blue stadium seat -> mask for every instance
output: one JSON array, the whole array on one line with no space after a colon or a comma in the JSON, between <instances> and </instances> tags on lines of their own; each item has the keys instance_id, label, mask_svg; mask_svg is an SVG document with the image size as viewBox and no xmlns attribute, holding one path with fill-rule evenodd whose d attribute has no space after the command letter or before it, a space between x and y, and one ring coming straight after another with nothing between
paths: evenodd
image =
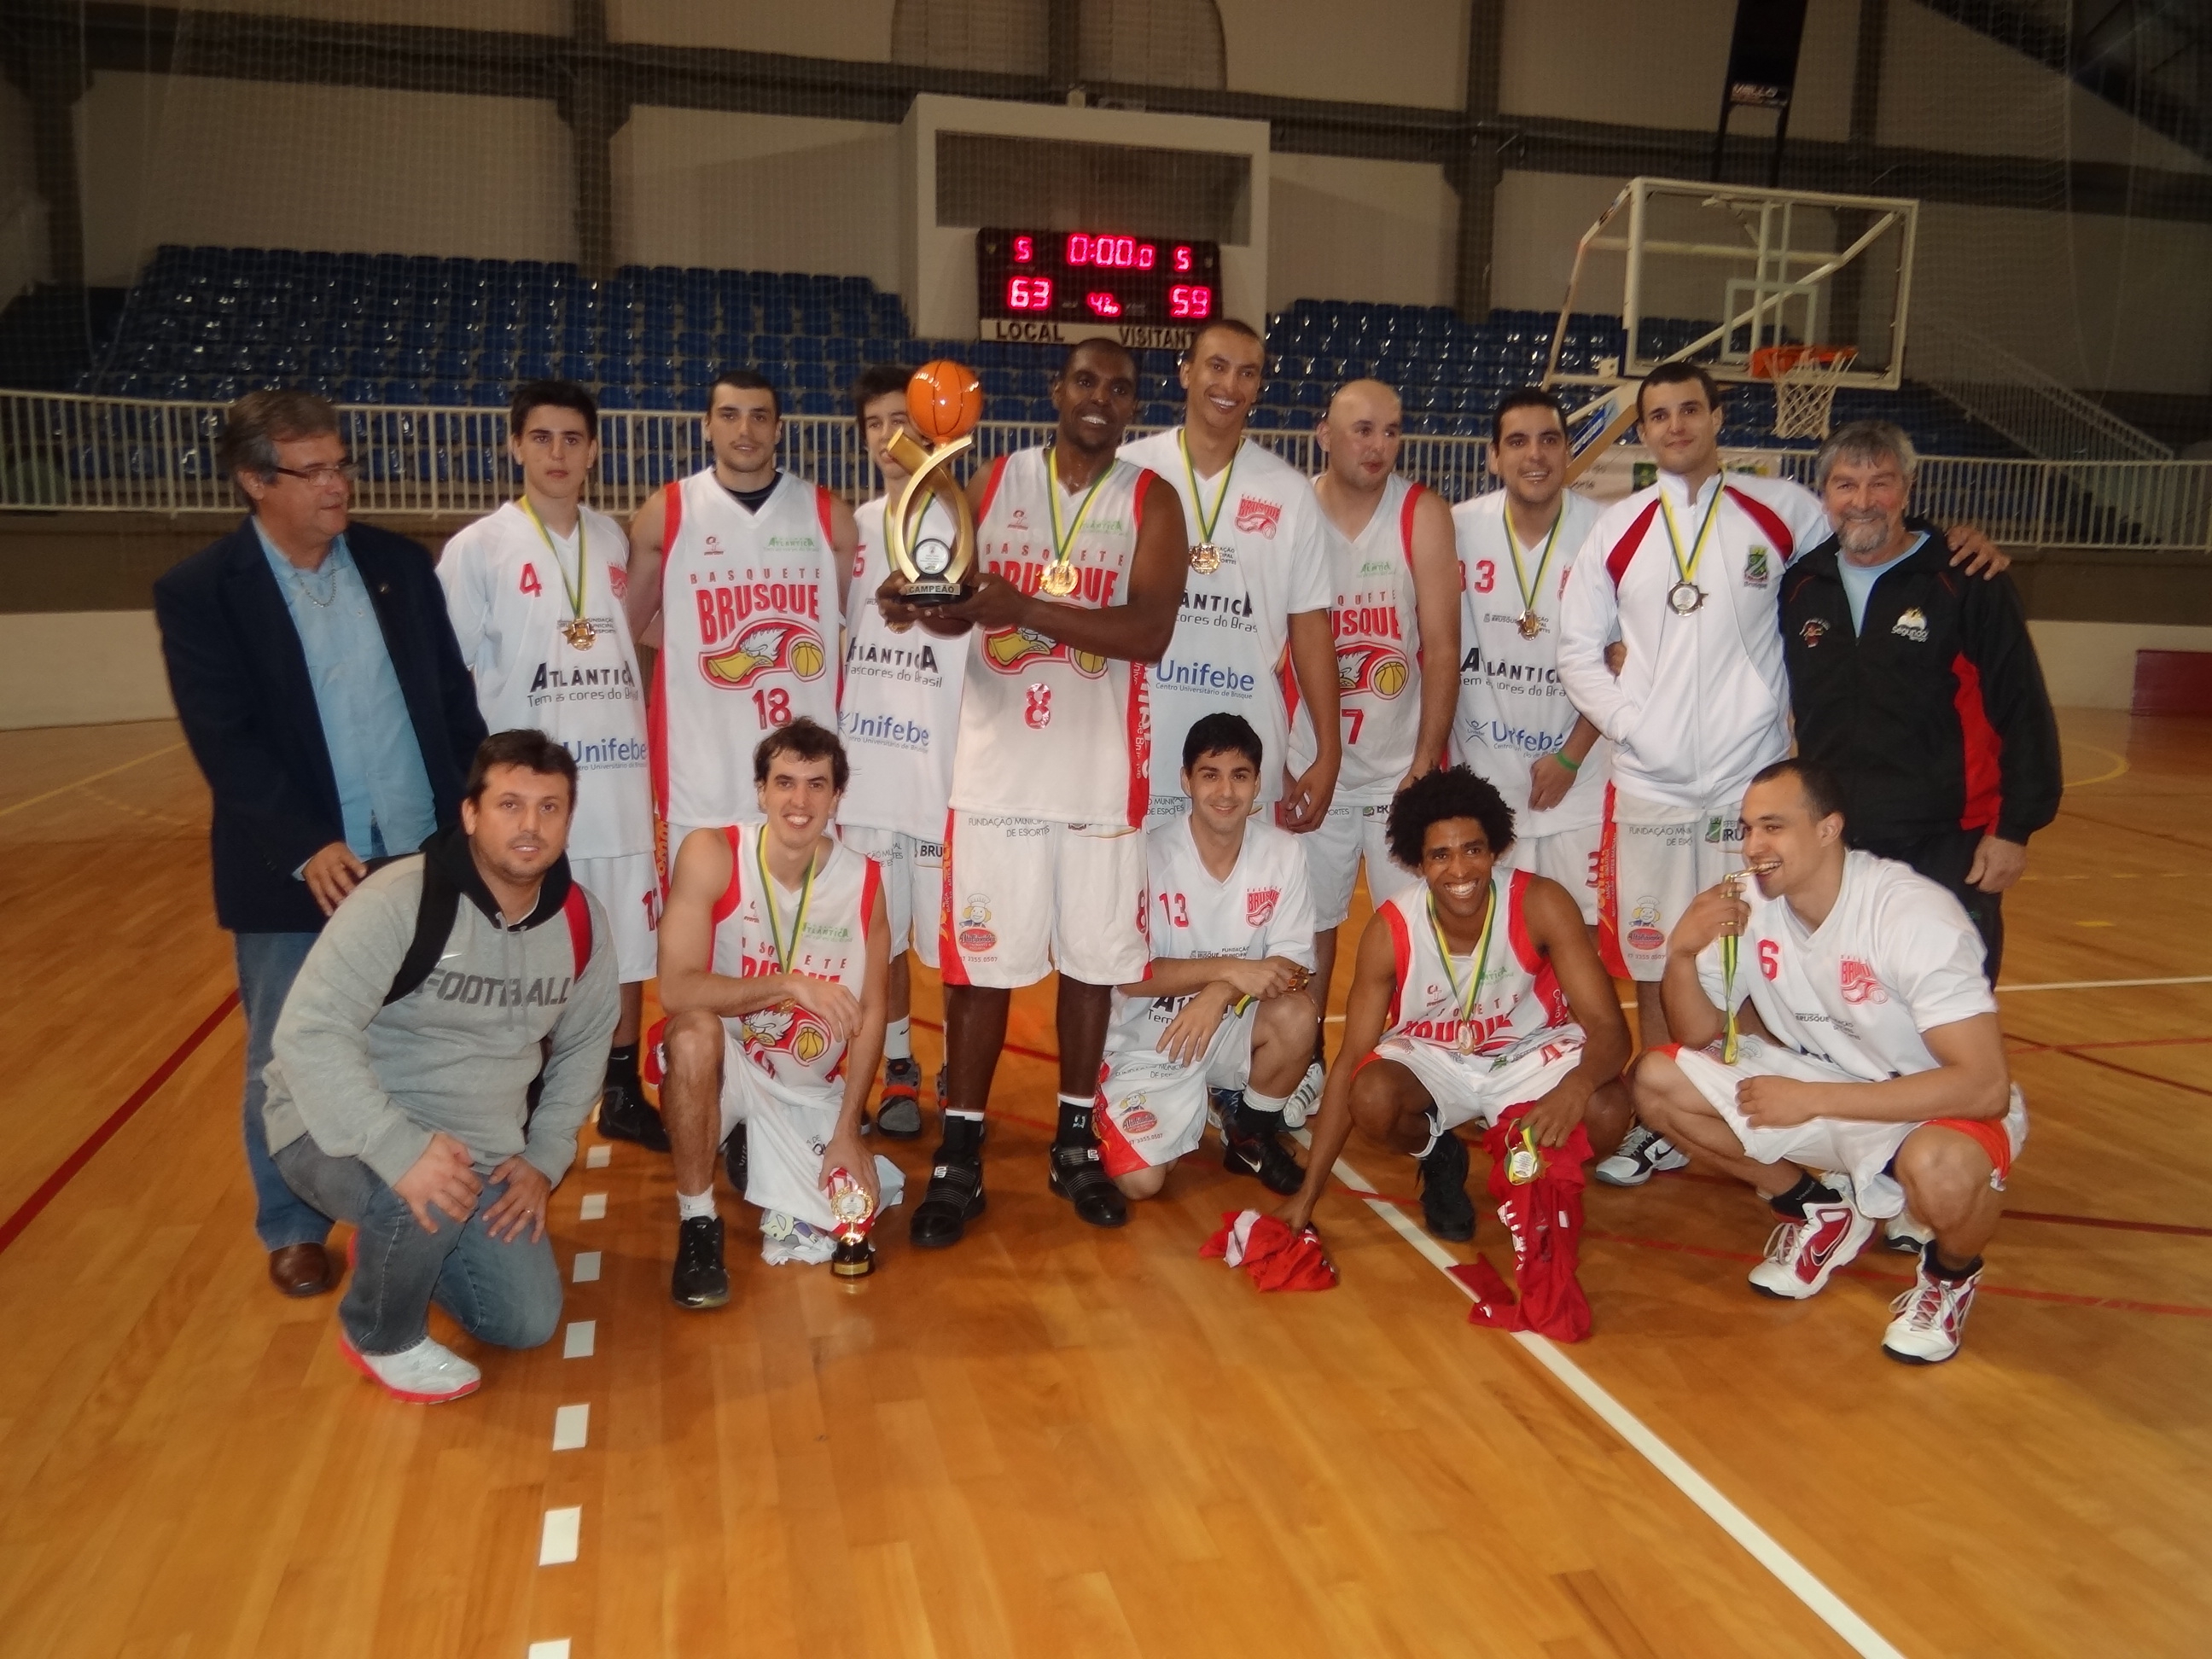
<instances>
[{"instance_id":1,"label":"blue stadium seat","mask_svg":"<svg viewBox=\"0 0 2212 1659\"><path fill-rule=\"evenodd\" d=\"M599 406L604 410L628 410L635 406L634 396L626 384L611 384L601 386L596 398Z\"/></svg>"},{"instance_id":2,"label":"blue stadium seat","mask_svg":"<svg viewBox=\"0 0 2212 1659\"><path fill-rule=\"evenodd\" d=\"M471 406L487 408L506 407L510 395L507 386L500 381L479 379L470 389L468 402Z\"/></svg>"},{"instance_id":3,"label":"blue stadium seat","mask_svg":"<svg viewBox=\"0 0 2212 1659\"><path fill-rule=\"evenodd\" d=\"M383 402L381 381L357 375L346 379L338 388L338 401L349 404L373 404Z\"/></svg>"},{"instance_id":4,"label":"blue stadium seat","mask_svg":"<svg viewBox=\"0 0 2212 1659\"><path fill-rule=\"evenodd\" d=\"M637 405L640 409L650 410L672 410L679 407L676 395L671 388L664 385L649 385L637 393Z\"/></svg>"},{"instance_id":5,"label":"blue stadium seat","mask_svg":"<svg viewBox=\"0 0 2212 1659\"><path fill-rule=\"evenodd\" d=\"M431 381L425 389L425 400L434 406L454 407L465 404L467 397L466 389L458 379L447 378Z\"/></svg>"}]
</instances>

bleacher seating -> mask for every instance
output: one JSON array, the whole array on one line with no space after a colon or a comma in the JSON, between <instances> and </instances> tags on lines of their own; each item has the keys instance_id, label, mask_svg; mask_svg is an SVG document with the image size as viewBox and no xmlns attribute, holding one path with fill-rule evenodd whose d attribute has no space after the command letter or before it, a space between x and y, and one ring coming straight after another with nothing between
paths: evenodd
<instances>
[{"instance_id":1,"label":"bleacher seating","mask_svg":"<svg viewBox=\"0 0 2212 1659\"><path fill-rule=\"evenodd\" d=\"M1056 349L1018 343L914 338L900 299L860 276L630 266L600 282L559 263L167 246L138 276L103 358L77 378L74 389L122 397L224 401L258 384L299 384L351 404L500 407L515 380L558 375L589 385L609 409L678 410L699 407L719 367L747 362L768 374L798 414L842 415L846 387L863 363L957 356L977 369L994 418L1046 421ZM1344 380L1372 374L1400 388L1413 434L1484 434L1498 397L1543 374L1556 319L1547 313L1500 310L1474 325L1444 307L1300 299L1268 322L1271 375L1251 422L1259 429L1309 426ZM1929 391L1909 385L1897 392L1839 392L1837 418L1878 412L1899 422L1927 453L2002 456L2019 452ZM1585 374L1626 354L1620 318L1577 313L1562 345L1561 369ZM1180 417L1174 351L1139 350L1140 425L1168 425ZM1771 445L1772 392L1753 384L1731 394L1728 440L1739 446ZM1693 319L1644 318L1646 344L1671 351L1713 326Z\"/></svg>"}]
</instances>

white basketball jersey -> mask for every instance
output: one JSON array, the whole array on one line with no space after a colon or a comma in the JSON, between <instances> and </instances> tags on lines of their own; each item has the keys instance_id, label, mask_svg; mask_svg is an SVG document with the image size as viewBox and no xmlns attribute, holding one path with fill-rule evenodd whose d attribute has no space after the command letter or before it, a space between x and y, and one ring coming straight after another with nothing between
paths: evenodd
<instances>
[{"instance_id":1,"label":"white basketball jersey","mask_svg":"<svg viewBox=\"0 0 2212 1659\"><path fill-rule=\"evenodd\" d=\"M1334 799L1342 805L1387 804L1413 763L1421 714L1421 648L1412 550L1414 514L1425 488L1394 473L1387 480L1373 514L1357 538L1348 539L1322 514L1335 592L1331 608L1344 750ZM1285 672L1283 690L1293 710L1289 752L1291 770L1301 774L1316 758L1310 711L1298 699L1295 678Z\"/></svg>"},{"instance_id":2,"label":"white basketball jersey","mask_svg":"<svg viewBox=\"0 0 2212 1659\"><path fill-rule=\"evenodd\" d=\"M1391 931L1396 985L1387 1035L1457 1054L1461 1033L1472 1024L1476 1056L1502 1056L1539 1033L1571 1025L1572 1012L1550 962L1528 934L1523 908L1530 872L1501 871L1493 875L1491 903L1505 906L1500 925L1493 927L1470 1019L1462 1018L1461 996L1476 965L1474 956L1451 958L1449 974L1431 921L1429 890L1425 881L1388 900L1377 911Z\"/></svg>"},{"instance_id":3,"label":"white basketball jersey","mask_svg":"<svg viewBox=\"0 0 2212 1659\"><path fill-rule=\"evenodd\" d=\"M481 712L490 732L536 727L562 744L577 763L579 779L568 851L574 860L609 859L651 853L653 848L645 701L623 604L629 543L619 524L587 507L580 509L577 538L550 542L518 504L510 502L459 531L446 544L437 567L456 636L473 677ZM583 618L591 627L590 645L579 648L562 631L575 617L570 597L581 556Z\"/></svg>"},{"instance_id":4,"label":"white basketball jersey","mask_svg":"<svg viewBox=\"0 0 2212 1659\"><path fill-rule=\"evenodd\" d=\"M1850 852L1836 903L1818 929L1808 929L1785 900L1764 897L1755 880L1744 884L1751 915L1739 947L1733 999L1750 1000L1763 1024L1779 1041L1869 1082L1932 1070L1939 1065L1920 1035L1927 1030L1997 1010L1984 970L1985 947L1962 907L1947 890L1902 864L1856 850ZM1698 956L1699 979L1714 1006L1726 1006L1719 942L1714 942Z\"/></svg>"},{"instance_id":5,"label":"white basketball jersey","mask_svg":"<svg viewBox=\"0 0 2212 1659\"><path fill-rule=\"evenodd\" d=\"M1572 489L1561 493L1558 528L1547 561L1544 544L1519 549L1519 569L1506 514L1508 495L1500 489L1462 503L1452 511L1462 588L1460 689L1453 729L1452 757L1495 785L1516 815L1516 837L1523 841L1600 823L1613 746L1601 736L1583 762L1564 800L1540 813L1529 810L1530 770L1536 758L1561 751L1578 717L1558 672L1559 605L1572 564L1601 509ZM1522 633L1521 618L1532 607L1541 626L1533 640ZM1523 580L1534 590L1524 602Z\"/></svg>"},{"instance_id":6,"label":"white basketball jersey","mask_svg":"<svg viewBox=\"0 0 2212 1659\"><path fill-rule=\"evenodd\" d=\"M1152 896L1150 933L1154 960L1238 957L1255 961L1275 956L1313 968L1314 912L1304 849L1295 836L1255 817L1248 822L1237 861L1226 878L1218 881L1206 869L1186 816L1156 824L1146 831L1148 870ZM1155 1052L1159 1036L1188 999L1185 997L1127 997L1114 991L1107 1053Z\"/></svg>"},{"instance_id":7,"label":"white basketball jersey","mask_svg":"<svg viewBox=\"0 0 2212 1659\"><path fill-rule=\"evenodd\" d=\"M844 674L838 723L852 771L838 813L841 823L898 831L933 843L943 839L969 643L915 629L894 633L878 608L876 592L891 572L882 531L886 503L880 497L855 509L860 542L848 599ZM922 516L922 532L951 539L952 516L933 498Z\"/></svg>"},{"instance_id":8,"label":"white basketball jersey","mask_svg":"<svg viewBox=\"0 0 2212 1659\"><path fill-rule=\"evenodd\" d=\"M827 490L784 473L757 514L734 501L709 466L668 490L662 577L663 645L656 661L652 711L654 791L667 822L692 826L757 821L759 813L752 770L753 750L769 731L805 715L834 730L837 716L837 595L831 539L831 497Z\"/></svg>"},{"instance_id":9,"label":"white basketball jersey","mask_svg":"<svg viewBox=\"0 0 2212 1659\"><path fill-rule=\"evenodd\" d=\"M1141 827L1146 809L1146 771L1152 737L1146 666L1079 651L1036 633L1011 628L975 633L963 689L951 801L961 810L1099 826ZM1074 522L1087 492L1060 492L1061 524L1076 537L1070 557L1079 576L1077 590L1057 603L1097 610L1126 604L1149 473L1118 459L1099 485L1079 532ZM1034 595L1054 556L1052 507L1045 491L1060 487L1046 475L1047 449L1024 450L996 462L980 516L978 558L982 566Z\"/></svg>"},{"instance_id":10,"label":"white basketball jersey","mask_svg":"<svg viewBox=\"0 0 2212 1659\"><path fill-rule=\"evenodd\" d=\"M1176 625L1167 656L1152 671L1154 725L1159 737L1152 762L1152 795L1182 806L1181 759L1184 737L1198 720L1215 711L1243 715L1263 742L1261 805L1279 799L1290 725L1282 683L1291 614L1328 611L1333 595L1322 513L1307 479L1279 456L1246 440L1237 451L1226 476L1196 480L1205 504L1221 503L1212 540L1221 550L1221 564L1211 574L1188 568ZM1126 445L1122 455L1166 477L1181 496L1190 543L1201 541L1201 520L1176 428Z\"/></svg>"},{"instance_id":11,"label":"white basketball jersey","mask_svg":"<svg viewBox=\"0 0 2212 1659\"><path fill-rule=\"evenodd\" d=\"M766 913L759 845L763 826L748 823L723 829L732 854L730 881L714 908L711 971L732 978L757 977L787 969L842 984L857 999L863 996L867 961L866 926L882 882L876 861L833 841L817 870L793 963L779 964ZM740 1043L745 1058L775 1091L809 1106L836 1105L842 1099L842 1075L847 1046L807 1011L788 1004L723 1019L726 1030ZM777 925L788 944L798 919L800 893L775 885L773 895Z\"/></svg>"}]
</instances>

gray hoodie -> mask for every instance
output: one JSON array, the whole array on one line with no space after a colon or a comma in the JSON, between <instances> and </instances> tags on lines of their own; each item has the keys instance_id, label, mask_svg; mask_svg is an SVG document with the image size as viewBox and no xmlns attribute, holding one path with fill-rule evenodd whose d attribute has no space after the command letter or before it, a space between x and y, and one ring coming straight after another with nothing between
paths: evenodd
<instances>
[{"instance_id":1,"label":"gray hoodie","mask_svg":"<svg viewBox=\"0 0 2212 1659\"><path fill-rule=\"evenodd\" d=\"M368 877L340 906L312 948L291 989L274 1034L264 1114L272 1152L307 1133L326 1156L358 1158L389 1185L405 1174L441 1130L468 1146L482 1174L518 1152L556 1184L574 1159L576 1131L599 1097L618 1006L616 952L605 910L587 896L593 949L580 981L574 976L574 943L562 911L571 885L565 858L547 873L535 911L513 928L503 925L457 830L421 854L397 860ZM435 857L462 897L444 953L419 988L388 1007L383 1002L414 936L426 857ZM533 1113L526 1096L543 1065L544 1087Z\"/></svg>"}]
</instances>

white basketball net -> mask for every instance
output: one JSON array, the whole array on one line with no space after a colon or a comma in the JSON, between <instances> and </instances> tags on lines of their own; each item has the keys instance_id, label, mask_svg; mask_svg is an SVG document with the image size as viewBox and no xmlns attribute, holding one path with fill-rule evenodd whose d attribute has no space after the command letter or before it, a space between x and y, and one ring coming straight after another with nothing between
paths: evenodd
<instances>
[{"instance_id":1,"label":"white basketball net","mask_svg":"<svg viewBox=\"0 0 2212 1659\"><path fill-rule=\"evenodd\" d=\"M1776 365L1779 371L1772 376L1777 402L1773 431L1778 437L1823 441L1829 435L1833 398L1844 375L1856 356L1855 349L1846 347L1826 352L1807 349Z\"/></svg>"}]
</instances>

